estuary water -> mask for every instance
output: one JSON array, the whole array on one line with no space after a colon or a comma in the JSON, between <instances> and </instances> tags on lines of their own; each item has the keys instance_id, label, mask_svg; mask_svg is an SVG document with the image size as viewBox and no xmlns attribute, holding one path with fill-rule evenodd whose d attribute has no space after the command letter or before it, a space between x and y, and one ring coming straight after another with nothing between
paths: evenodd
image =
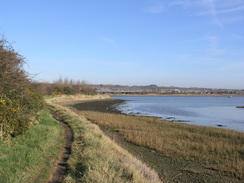
<instances>
[{"instance_id":1,"label":"estuary water","mask_svg":"<svg viewBox=\"0 0 244 183\"><path fill-rule=\"evenodd\" d=\"M244 132L244 108L236 108L236 106L244 106L244 97L221 97L199 96L113 96L113 98L126 100L125 102L115 107L123 113L128 114L147 116L155 116L164 119L168 120L175 121L196 125L205 126L209 126L230 129L242 132Z\"/></svg>"}]
</instances>

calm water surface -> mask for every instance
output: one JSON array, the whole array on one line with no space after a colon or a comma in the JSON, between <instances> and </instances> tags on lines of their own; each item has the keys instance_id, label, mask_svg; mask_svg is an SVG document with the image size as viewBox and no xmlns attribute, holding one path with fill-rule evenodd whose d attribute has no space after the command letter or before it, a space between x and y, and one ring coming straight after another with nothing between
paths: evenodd
<instances>
[{"instance_id":1,"label":"calm water surface","mask_svg":"<svg viewBox=\"0 0 244 183\"><path fill-rule=\"evenodd\" d=\"M163 119L174 120L181 120L188 121L187 123L204 126L210 126L231 129L239 131L244 132L244 108L236 108L236 106L244 106L244 97L209 97L201 96L203 97L175 96L145 96L141 97L131 96L117 96L112 98L127 100L116 108L127 114L133 114L147 116L155 116L159 117Z\"/></svg>"}]
</instances>

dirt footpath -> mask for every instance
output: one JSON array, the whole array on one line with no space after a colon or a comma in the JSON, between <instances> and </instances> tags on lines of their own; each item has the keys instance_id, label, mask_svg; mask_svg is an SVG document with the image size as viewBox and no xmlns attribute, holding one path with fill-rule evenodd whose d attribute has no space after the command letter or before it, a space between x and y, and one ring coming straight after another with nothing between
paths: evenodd
<instances>
[{"instance_id":1,"label":"dirt footpath","mask_svg":"<svg viewBox=\"0 0 244 183\"><path fill-rule=\"evenodd\" d=\"M69 125L56 114L55 112L51 111L52 114L55 119L60 122L60 123L64 129L65 133L65 144L62 152L56 163L56 166L52 173L52 175L48 181L48 183L62 183L68 171L68 164L67 162L71 154L72 148L73 137L74 138L73 132Z\"/></svg>"}]
</instances>

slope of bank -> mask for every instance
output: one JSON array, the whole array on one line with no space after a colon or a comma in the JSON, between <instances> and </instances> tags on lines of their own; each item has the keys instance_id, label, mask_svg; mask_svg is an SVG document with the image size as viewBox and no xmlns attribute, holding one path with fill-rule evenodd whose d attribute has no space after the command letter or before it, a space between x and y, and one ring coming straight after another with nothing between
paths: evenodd
<instances>
[{"instance_id":1,"label":"slope of bank","mask_svg":"<svg viewBox=\"0 0 244 183\"><path fill-rule=\"evenodd\" d=\"M59 155L62 149L64 142L64 134L63 129L56 120L54 120L47 109L41 111L41 113L36 125L30 128L26 134L20 135L8 141L0 142L0 183L42 183L46 181L55 165L55 162Z\"/></svg>"},{"instance_id":2,"label":"slope of bank","mask_svg":"<svg viewBox=\"0 0 244 183\"><path fill-rule=\"evenodd\" d=\"M74 138L71 155L68 161L69 167L69 171L64 181L65 182L102 182L106 183L121 182L136 182L140 183L147 182L161 182L156 173L126 151L114 143L111 139L104 135L97 125L93 124L82 116L75 113L66 107L59 104L75 103L85 101L96 100L100 101L105 98L110 100L108 96L82 97L69 97L65 97L46 100L58 116L68 123L72 129L74 134Z\"/></svg>"}]
</instances>

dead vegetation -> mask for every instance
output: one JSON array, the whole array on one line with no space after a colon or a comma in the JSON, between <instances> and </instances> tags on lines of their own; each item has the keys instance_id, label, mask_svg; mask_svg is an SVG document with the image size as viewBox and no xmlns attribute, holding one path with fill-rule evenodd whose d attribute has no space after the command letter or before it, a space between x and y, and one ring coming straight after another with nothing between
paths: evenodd
<instances>
[{"instance_id":1,"label":"dead vegetation","mask_svg":"<svg viewBox=\"0 0 244 183\"><path fill-rule=\"evenodd\" d=\"M76 114L66 107L63 107L57 103L63 102L61 103L67 102L67 98L64 97L63 99L58 98L50 99L49 98L48 103L52 105L57 114L69 124L73 130L74 134L74 141L72 147L72 153L70 158L68 162L70 170L64 181L69 183L76 182L97 182L112 183L116 182L120 183L125 182L144 183L148 182L152 183L156 183L161 182L156 173L140 161L128 153L128 152L117 145L111 140L106 136L102 132L97 125L93 124L81 115ZM82 101L81 97L79 100Z\"/></svg>"},{"instance_id":2,"label":"dead vegetation","mask_svg":"<svg viewBox=\"0 0 244 183\"><path fill-rule=\"evenodd\" d=\"M234 131L207 127L194 126L186 124L177 124L160 120L152 117L138 117L119 114L115 114L84 111L80 113L90 120L100 125L106 126L113 129L121 134L127 141L153 149L171 157L181 157L187 160L196 160L202 162L206 167L220 172L221 174L226 175L240 179L244 179L244 159L243 155L244 151L244 133Z\"/></svg>"},{"instance_id":3,"label":"dead vegetation","mask_svg":"<svg viewBox=\"0 0 244 183\"><path fill-rule=\"evenodd\" d=\"M58 80L53 81L53 83L43 82L44 83L36 82L32 82L32 87L44 95L63 95L61 94L68 95L75 95L79 94L88 95L95 95L96 93L96 91L90 87L88 83L85 81L75 80L67 78L67 77L63 79L61 76Z\"/></svg>"}]
</instances>

